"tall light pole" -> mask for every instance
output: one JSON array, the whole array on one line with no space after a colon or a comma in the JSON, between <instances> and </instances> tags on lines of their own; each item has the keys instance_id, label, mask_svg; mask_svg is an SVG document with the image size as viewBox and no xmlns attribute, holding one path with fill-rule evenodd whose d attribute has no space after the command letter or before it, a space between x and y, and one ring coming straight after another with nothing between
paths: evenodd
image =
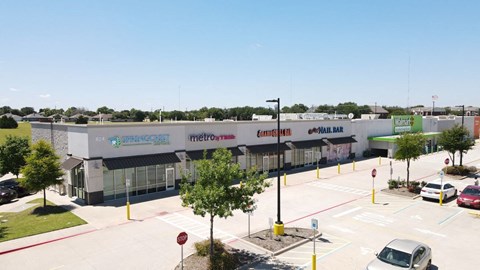
<instances>
[{"instance_id":1,"label":"tall light pole","mask_svg":"<svg viewBox=\"0 0 480 270\"><path fill-rule=\"evenodd\" d=\"M462 107L462 130L464 126L464 117L465 113L464 112L464 105L458 105L455 107ZM463 155L463 151L460 151L460 165L462 165ZM465 140L465 136L463 139Z\"/></svg>"},{"instance_id":2,"label":"tall light pole","mask_svg":"<svg viewBox=\"0 0 480 270\"><path fill-rule=\"evenodd\" d=\"M280 207L280 98L275 99L267 100L266 101L266 102L270 102L277 103L277 220L274 225L274 234L277 235L283 235L284 233L284 225L282 221L281 222Z\"/></svg>"}]
</instances>

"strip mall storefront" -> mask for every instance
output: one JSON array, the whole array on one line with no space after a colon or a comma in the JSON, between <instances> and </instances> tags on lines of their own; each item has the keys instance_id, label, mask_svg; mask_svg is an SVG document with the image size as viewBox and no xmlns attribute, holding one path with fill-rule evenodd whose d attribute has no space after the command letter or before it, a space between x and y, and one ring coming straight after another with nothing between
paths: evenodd
<instances>
[{"instance_id":1,"label":"strip mall storefront","mask_svg":"<svg viewBox=\"0 0 480 270\"><path fill-rule=\"evenodd\" d=\"M62 160L62 167L65 171L64 184L59 190L88 204L96 204L126 196L126 184L130 182L129 195L136 196L179 188L179 184L183 175L188 175L190 181L195 182L196 175L195 161L205 157L209 159L216 148L228 148L232 154L232 161L240 164L242 169L255 168L259 171L277 171L277 158L280 158L280 169L287 171L295 168L313 166L317 164L336 163L357 156L361 156L363 151L369 148L368 136L392 135L391 122L383 120L294 120L281 122L281 131L276 130L276 121L201 122L181 122L156 124L84 125L46 123L32 123L32 142L43 139L51 143ZM277 156L277 134L280 134L280 156Z\"/></svg>"}]
</instances>

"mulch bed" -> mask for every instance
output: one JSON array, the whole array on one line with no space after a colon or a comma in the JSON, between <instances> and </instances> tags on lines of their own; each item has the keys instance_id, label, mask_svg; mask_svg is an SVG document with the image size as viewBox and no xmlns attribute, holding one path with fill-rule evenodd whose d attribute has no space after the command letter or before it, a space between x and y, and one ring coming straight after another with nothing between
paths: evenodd
<instances>
[{"instance_id":1,"label":"mulch bed","mask_svg":"<svg viewBox=\"0 0 480 270\"><path fill-rule=\"evenodd\" d=\"M387 193L395 195L405 196L406 197L413 198L419 195L419 194L414 193L409 191L407 187L399 187L401 188L387 189L383 189L380 191Z\"/></svg>"},{"instance_id":2,"label":"mulch bed","mask_svg":"<svg viewBox=\"0 0 480 270\"><path fill-rule=\"evenodd\" d=\"M276 236L267 229L267 230L260 231L243 238L243 240L250 242L267 250L272 252L272 253L288 247L308 238L313 237L313 232L311 229L299 228L284 228L284 236ZM243 250L234 249L230 247L226 246L226 250L237 258L239 262L237 269L248 269L253 268L262 269L266 269L266 265L270 266L274 265L275 268L267 268L270 269L296 269L295 267L275 260L267 255L259 255ZM193 254L184 259L184 270L203 270L207 269L209 257L203 257ZM181 269L180 264L174 269L178 270Z\"/></svg>"}]
</instances>

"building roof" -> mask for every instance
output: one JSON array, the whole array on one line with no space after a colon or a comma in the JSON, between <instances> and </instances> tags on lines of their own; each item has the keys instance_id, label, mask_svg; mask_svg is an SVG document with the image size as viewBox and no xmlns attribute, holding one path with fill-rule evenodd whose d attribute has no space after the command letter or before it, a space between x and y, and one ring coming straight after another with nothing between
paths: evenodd
<instances>
[{"instance_id":1,"label":"building roof","mask_svg":"<svg viewBox=\"0 0 480 270\"><path fill-rule=\"evenodd\" d=\"M389 112L382 107L380 106L370 105L367 107L369 107L371 112L373 113L382 114L388 114Z\"/></svg>"}]
</instances>

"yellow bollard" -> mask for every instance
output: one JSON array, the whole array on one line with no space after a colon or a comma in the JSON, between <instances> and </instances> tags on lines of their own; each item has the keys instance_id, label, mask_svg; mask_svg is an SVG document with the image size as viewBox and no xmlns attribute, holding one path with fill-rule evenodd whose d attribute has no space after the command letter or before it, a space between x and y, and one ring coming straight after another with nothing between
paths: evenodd
<instances>
[{"instance_id":1,"label":"yellow bollard","mask_svg":"<svg viewBox=\"0 0 480 270\"><path fill-rule=\"evenodd\" d=\"M286 186L286 173L284 173L284 186Z\"/></svg>"},{"instance_id":2,"label":"yellow bollard","mask_svg":"<svg viewBox=\"0 0 480 270\"><path fill-rule=\"evenodd\" d=\"M355 171L355 161L353 161L353 171Z\"/></svg>"},{"instance_id":3,"label":"yellow bollard","mask_svg":"<svg viewBox=\"0 0 480 270\"><path fill-rule=\"evenodd\" d=\"M443 193L441 190L440 192L439 205L442 206L443 200Z\"/></svg>"},{"instance_id":4,"label":"yellow bollard","mask_svg":"<svg viewBox=\"0 0 480 270\"><path fill-rule=\"evenodd\" d=\"M381 156L379 156L379 165L381 165Z\"/></svg>"},{"instance_id":5,"label":"yellow bollard","mask_svg":"<svg viewBox=\"0 0 480 270\"><path fill-rule=\"evenodd\" d=\"M338 174L340 174L340 163L338 163L338 168L337 171L338 169Z\"/></svg>"},{"instance_id":6,"label":"yellow bollard","mask_svg":"<svg viewBox=\"0 0 480 270\"><path fill-rule=\"evenodd\" d=\"M375 204L375 189L372 189L372 204Z\"/></svg>"},{"instance_id":7,"label":"yellow bollard","mask_svg":"<svg viewBox=\"0 0 480 270\"><path fill-rule=\"evenodd\" d=\"M316 171L317 175L317 179L319 179L319 169L318 165Z\"/></svg>"},{"instance_id":8,"label":"yellow bollard","mask_svg":"<svg viewBox=\"0 0 480 270\"><path fill-rule=\"evenodd\" d=\"M128 201L126 207L127 205L127 220L130 220L130 204Z\"/></svg>"},{"instance_id":9,"label":"yellow bollard","mask_svg":"<svg viewBox=\"0 0 480 270\"><path fill-rule=\"evenodd\" d=\"M312 257L312 270L316 270L316 254L313 254Z\"/></svg>"}]
</instances>

